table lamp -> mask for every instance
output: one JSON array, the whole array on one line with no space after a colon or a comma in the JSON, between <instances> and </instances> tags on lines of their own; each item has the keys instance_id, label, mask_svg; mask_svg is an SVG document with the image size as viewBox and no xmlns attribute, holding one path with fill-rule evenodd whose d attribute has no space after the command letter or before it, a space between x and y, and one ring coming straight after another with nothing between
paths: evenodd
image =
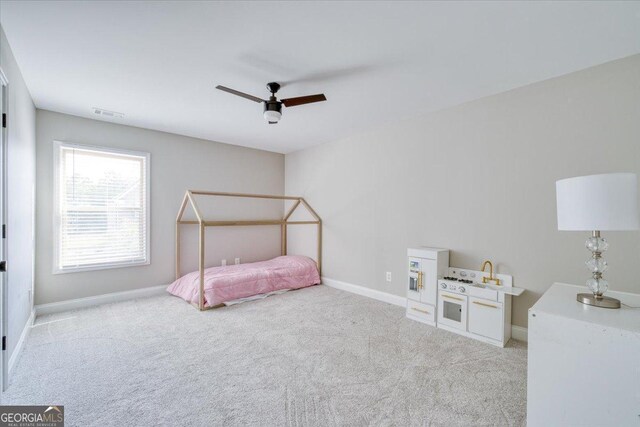
<instances>
[{"instance_id":1,"label":"table lamp","mask_svg":"<svg viewBox=\"0 0 640 427\"><path fill-rule=\"evenodd\" d=\"M592 293L579 293L576 298L580 303L605 308L620 308L620 301L604 295L608 288L608 282L602 278L603 273L608 267L601 254L609 247L607 241L599 235L601 231L639 230L640 226L640 218L638 206L638 186L637 175L633 173L613 173L576 177L556 181L558 230L591 231L593 235L587 239L586 246L592 253L592 258L585 263L593 275L586 283Z\"/></svg>"}]
</instances>

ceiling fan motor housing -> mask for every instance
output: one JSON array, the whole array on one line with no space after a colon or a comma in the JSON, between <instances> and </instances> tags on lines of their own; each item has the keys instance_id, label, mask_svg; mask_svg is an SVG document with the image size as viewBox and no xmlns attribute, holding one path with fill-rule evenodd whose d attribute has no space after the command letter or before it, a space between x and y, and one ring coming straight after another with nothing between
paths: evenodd
<instances>
[{"instance_id":1,"label":"ceiling fan motor housing","mask_svg":"<svg viewBox=\"0 0 640 427\"><path fill-rule=\"evenodd\" d=\"M264 112L263 114L265 119L271 124L276 124L280 119L282 115L282 102L276 100L274 96L272 96L269 101L264 101Z\"/></svg>"},{"instance_id":2,"label":"ceiling fan motor housing","mask_svg":"<svg viewBox=\"0 0 640 427\"><path fill-rule=\"evenodd\" d=\"M275 82L271 82L266 84L267 88L274 96L276 92L277 93L281 86L279 83Z\"/></svg>"}]
</instances>

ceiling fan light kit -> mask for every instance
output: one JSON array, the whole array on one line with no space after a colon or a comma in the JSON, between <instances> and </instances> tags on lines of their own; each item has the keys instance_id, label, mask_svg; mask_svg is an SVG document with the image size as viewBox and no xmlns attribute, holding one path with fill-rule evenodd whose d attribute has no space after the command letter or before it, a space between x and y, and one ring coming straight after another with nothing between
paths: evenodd
<instances>
[{"instance_id":1,"label":"ceiling fan light kit","mask_svg":"<svg viewBox=\"0 0 640 427\"><path fill-rule=\"evenodd\" d=\"M281 111L281 105L276 105L265 103L264 116L265 120L270 124L274 124L278 123L282 115L280 109ZM275 109L269 109L273 107Z\"/></svg>"},{"instance_id":2,"label":"ceiling fan light kit","mask_svg":"<svg viewBox=\"0 0 640 427\"><path fill-rule=\"evenodd\" d=\"M248 99L255 102L263 103L264 108L263 115L266 121L270 124L277 124L282 116L282 106L290 107L300 105L324 101L326 101L326 98L324 94L318 94L278 100L275 95L281 86L275 82L271 82L266 85L271 95L267 101L260 98L220 85L216 86L217 89Z\"/></svg>"}]
</instances>

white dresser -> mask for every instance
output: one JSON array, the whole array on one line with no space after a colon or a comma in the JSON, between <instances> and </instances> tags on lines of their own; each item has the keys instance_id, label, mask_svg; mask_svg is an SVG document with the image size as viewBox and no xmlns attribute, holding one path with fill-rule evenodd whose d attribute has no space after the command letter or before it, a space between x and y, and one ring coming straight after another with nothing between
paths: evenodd
<instances>
[{"instance_id":1,"label":"white dresser","mask_svg":"<svg viewBox=\"0 0 640 427\"><path fill-rule=\"evenodd\" d=\"M528 427L546 426L640 426L640 309L628 307L640 307L640 295L608 291L606 295L619 299L625 305L620 309L606 309L585 305L576 301L576 293L587 291L585 287L555 283L529 311L528 324L528 373L527 422Z\"/></svg>"}]
</instances>

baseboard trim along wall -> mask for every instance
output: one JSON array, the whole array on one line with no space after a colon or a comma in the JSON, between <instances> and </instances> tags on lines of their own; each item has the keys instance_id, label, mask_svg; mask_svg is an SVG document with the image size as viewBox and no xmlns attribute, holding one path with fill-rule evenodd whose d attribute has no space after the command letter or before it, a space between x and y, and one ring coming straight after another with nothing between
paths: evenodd
<instances>
[{"instance_id":1,"label":"baseboard trim along wall","mask_svg":"<svg viewBox=\"0 0 640 427\"><path fill-rule=\"evenodd\" d=\"M514 325L512 325L511 328L512 334L511 334L513 339L524 342L528 342L528 329L520 326Z\"/></svg>"},{"instance_id":2,"label":"baseboard trim along wall","mask_svg":"<svg viewBox=\"0 0 640 427\"><path fill-rule=\"evenodd\" d=\"M12 374L12 373L17 361L18 361L19 357L22 352L23 347L27 337L30 332L34 322L36 315L35 309L33 309L29 318L24 327L17 344L14 350L9 359L8 364L8 375L10 379Z\"/></svg>"},{"instance_id":3,"label":"baseboard trim along wall","mask_svg":"<svg viewBox=\"0 0 640 427\"><path fill-rule=\"evenodd\" d=\"M406 308L406 297L399 296L368 288L362 286L340 281L322 276L322 283L330 287L342 290L388 303ZM519 341L527 342L528 338L527 329L523 327L512 325L512 338Z\"/></svg>"},{"instance_id":4,"label":"baseboard trim along wall","mask_svg":"<svg viewBox=\"0 0 640 427\"><path fill-rule=\"evenodd\" d=\"M402 307L406 307L406 298L399 296L375 290L361 286L324 277L322 277L322 283L330 287L342 290L374 299Z\"/></svg>"},{"instance_id":5,"label":"baseboard trim along wall","mask_svg":"<svg viewBox=\"0 0 640 427\"><path fill-rule=\"evenodd\" d=\"M124 301L139 298L149 297L164 294L168 285L155 286L128 291L118 292L64 301L52 303L36 305L35 310L36 315L41 315L57 313L77 309L100 305L110 303Z\"/></svg>"}]
</instances>

